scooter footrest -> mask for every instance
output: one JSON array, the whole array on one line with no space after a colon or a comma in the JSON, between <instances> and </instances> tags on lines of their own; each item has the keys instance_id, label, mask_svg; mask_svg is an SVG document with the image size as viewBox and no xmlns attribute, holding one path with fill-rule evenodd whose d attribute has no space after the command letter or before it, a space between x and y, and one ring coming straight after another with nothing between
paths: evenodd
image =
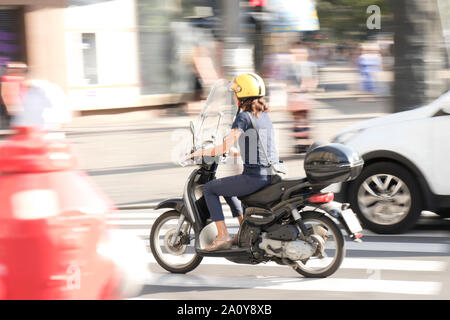
<instances>
[{"instance_id":1,"label":"scooter footrest","mask_svg":"<svg viewBox=\"0 0 450 320\"><path fill-rule=\"evenodd\" d=\"M197 253L202 256L207 257L207 256L214 257L227 257L242 256L246 256L251 255L251 251L247 248L232 247L232 248L225 250L210 251L200 250L202 249L197 250Z\"/></svg>"}]
</instances>

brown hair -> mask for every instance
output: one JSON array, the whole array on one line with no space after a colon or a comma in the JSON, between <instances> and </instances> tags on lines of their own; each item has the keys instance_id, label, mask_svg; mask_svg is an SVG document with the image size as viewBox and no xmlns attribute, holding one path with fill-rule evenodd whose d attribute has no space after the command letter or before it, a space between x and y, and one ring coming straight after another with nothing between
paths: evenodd
<instances>
[{"instance_id":1,"label":"brown hair","mask_svg":"<svg viewBox=\"0 0 450 320\"><path fill-rule=\"evenodd\" d=\"M255 115L257 117L259 117L260 112L268 112L270 111L268 106L264 98L250 98L243 101L241 107L244 112L248 111Z\"/></svg>"}]
</instances>

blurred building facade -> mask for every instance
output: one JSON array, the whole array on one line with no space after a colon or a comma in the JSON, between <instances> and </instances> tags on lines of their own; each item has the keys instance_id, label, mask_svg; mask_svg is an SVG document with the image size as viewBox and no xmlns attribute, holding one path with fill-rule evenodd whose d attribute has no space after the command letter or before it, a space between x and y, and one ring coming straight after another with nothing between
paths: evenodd
<instances>
[{"instance_id":1,"label":"blurred building facade","mask_svg":"<svg viewBox=\"0 0 450 320\"><path fill-rule=\"evenodd\" d=\"M218 75L231 77L236 72L260 70L264 57L262 53L271 42L271 36L262 37L262 23L269 32L299 31L295 15L289 14L290 9L299 7L298 1L284 0L251 1L247 0L0 0L0 66L9 61L22 61L30 66L30 77L44 79L58 84L65 90L76 110L106 109L180 103L193 99L197 76L193 61L193 55L200 50L210 57ZM303 20L315 28L317 21L313 0L301 0L302 8L308 8L309 21ZM263 16L257 7L260 3L268 14ZM268 22L267 18L282 20L281 24Z\"/></svg>"},{"instance_id":2,"label":"blurred building facade","mask_svg":"<svg viewBox=\"0 0 450 320\"><path fill-rule=\"evenodd\" d=\"M66 60L64 42L65 37L64 30L64 3L60 0L46 0L42 1L26 0L2 0L0 3L0 62L3 66L7 61L21 61L33 66L32 74L38 74L52 81L65 86L66 82Z\"/></svg>"},{"instance_id":3,"label":"blurred building facade","mask_svg":"<svg viewBox=\"0 0 450 320\"><path fill-rule=\"evenodd\" d=\"M183 36L177 35L177 30L183 30L183 26L174 23L182 14L182 1L174 0L167 1L155 0L0 0L0 64L4 65L7 61L21 61L30 65L30 77L44 79L57 83L66 91L75 109L80 110L145 106L155 104L169 104L188 100L194 86L188 53L190 43L186 43L186 48L181 48ZM197 35L190 34L191 39Z\"/></svg>"}]
</instances>

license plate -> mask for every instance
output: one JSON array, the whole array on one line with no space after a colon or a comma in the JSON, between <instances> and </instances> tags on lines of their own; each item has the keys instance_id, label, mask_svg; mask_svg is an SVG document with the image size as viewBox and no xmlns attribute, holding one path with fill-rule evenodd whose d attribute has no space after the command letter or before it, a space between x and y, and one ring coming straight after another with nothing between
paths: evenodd
<instances>
[{"instance_id":1,"label":"license plate","mask_svg":"<svg viewBox=\"0 0 450 320\"><path fill-rule=\"evenodd\" d=\"M347 209L347 210L342 211L342 216L344 219L344 220L352 234L361 232L363 230L362 227L355 214L351 209Z\"/></svg>"}]
</instances>

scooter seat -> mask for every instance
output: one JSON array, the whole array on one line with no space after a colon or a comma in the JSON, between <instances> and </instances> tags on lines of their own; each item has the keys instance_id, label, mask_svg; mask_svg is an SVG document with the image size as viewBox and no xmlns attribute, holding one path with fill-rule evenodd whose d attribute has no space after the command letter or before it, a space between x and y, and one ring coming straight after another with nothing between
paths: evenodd
<instances>
[{"instance_id":1,"label":"scooter seat","mask_svg":"<svg viewBox=\"0 0 450 320\"><path fill-rule=\"evenodd\" d=\"M252 194L244 196L238 197L245 206L250 207L257 207L266 208L270 207L273 202L279 201L284 192L288 189L294 186L304 183L308 179L306 178L283 179L279 178L278 182L272 183L264 188Z\"/></svg>"}]
</instances>

